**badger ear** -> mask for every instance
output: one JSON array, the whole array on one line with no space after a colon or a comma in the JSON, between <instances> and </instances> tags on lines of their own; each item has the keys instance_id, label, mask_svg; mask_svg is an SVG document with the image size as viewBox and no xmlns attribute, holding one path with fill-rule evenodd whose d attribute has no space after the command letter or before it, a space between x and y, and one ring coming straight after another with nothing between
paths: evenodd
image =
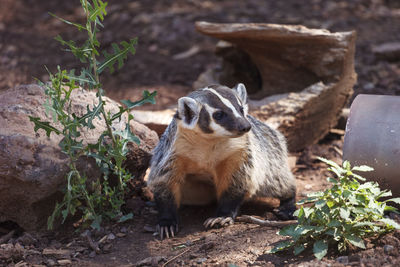
<instances>
[{"instance_id":1,"label":"badger ear","mask_svg":"<svg viewBox=\"0 0 400 267\"><path fill-rule=\"evenodd\" d=\"M178 101L178 112L179 116L182 120L183 124L183 126L187 128L192 129L194 128L198 120L201 107L201 104L199 103L195 100L189 97L181 97Z\"/></svg>"},{"instance_id":2,"label":"badger ear","mask_svg":"<svg viewBox=\"0 0 400 267\"><path fill-rule=\"evenodd\" d=\"M244 84L240 83L239 83L233 88L232 88L238 95L243 104L247 104L248 100L248 98L246 88Z\"/></svg>"}]
</instances>

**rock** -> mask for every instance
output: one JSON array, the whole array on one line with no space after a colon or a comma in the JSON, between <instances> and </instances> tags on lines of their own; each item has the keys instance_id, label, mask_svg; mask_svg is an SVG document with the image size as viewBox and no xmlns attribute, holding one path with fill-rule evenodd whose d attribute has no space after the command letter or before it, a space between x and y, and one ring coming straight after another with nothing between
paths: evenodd
<instances>
[{"instance_id":1,"label":"rock","mask_svg":"<svg viewBox=\"0 0 400 267\"><path fill-rule=\"evenodd\" d=\"M117 237L112 233L110 233L107 237L108 240L113 240Z\"/></svg>"},{"instance_id":2,"label":"rock","mask_svg":"<svg viewBox=\"0 0 400 267\"><path fill-rule=\"evenodd\" d=\"M124 233L117 233L116 236L120 238L124 237L127 235Z\"/></svg>"},{"instance_id":3,"label":"rock","mask_svg":"<svg viewBox=\"0 0 400 267\"><path fill-rule=\"evenodd\" d=\"M394 250L394 246L390 245L384 245L384 251L385 253L390 255L393 251Z\"/></svg>"},{"instance_id":4,"label":"rock","mask_svg":"<svg viewBox=\"0 0 400 267\"><path fill-rule=\"evenodd\" d=\"M63 260L58 260L57 263L61 266L71 265L72 264L71 260L65 259Z\"/></svg>"},{"instance_id":5,"label":"rock","mask_svg":"<svg viewBox=\"0 0 400 267\"><path fill-rule=\"evenodd\" d=\"M17 242L21 242L24 246L28 246L33 244L38 241L30 234L26 232L24 232L22 236L17 239Z\"/></svg>"},{"instance_id":6,"label":"rock","mask_svg":"<svg viewBox=\"0 0 400 267\"><path fill-rule=\"evenodd\" d=\"M349 263L349 261L348 256L341 256L336 259L337 262L345 265Z\"/></svg>"},{"instance_id":7,"label":"rock","mask_svg":"<svg viewBox=\"0 0 400 267\"><path fill-rule=\"evenodd\" d=\"M355 32L346 32L332 33L326 30L316 29L309 29L303 26L296 26L269 24L224 24L201 22L196 22L196 29L203 34L217 38L231 44L219 45L220 54L223 58L223 64L207 71L193 84L196 88L206 86L210 84L221 83L231 87L242 81L249 89L249 98L250 114L278 129L287 137L289 151L297 151L317 142L329 132L330 128L336 125L342 109L351 95L353 86L356 81L356 74L354 70ZM247 54L250 60L244 60L243 53ZM251 72L247 77L242 74L246 71ZM254 81L259 77L259 83ZM233 56L233 52L240 55Z\"/></svg>"},{"instance_id":8,"label":"rock","mask_svg":"<svg viewBox=\"0 0 400 267\"><path fill-rule=\"evenodd\" d=\"M149 233L154 233L156 231L155 227L147 224L143 227L143 231Z\"/></svg>"},{"instance_id":9,"label":"rock","mask_svg":"<svg viewBox=\"0 0 400 267\"><path fill-rule=\"evenodd\" d=\"M374 53L376 57L383 60L394 61L400 60L400 42L389 42L391 43L386 43L375 46L372 48L372 52Z\"/></svg>"},{"instance_id":10,"label":"rock","mask_svg":"<svg viewBox=\"0 0 400 267\"><path fill-rule=\"evenodd\" d=\"M206 260L207 262L207 258L200 258L196 260L197 265L198 264L203 264Z\"/></svg>"},{"instance_id":11,"label":"rock","mask_svg":"<svg viewBox=\"0 0 400 267\"><path fill-rule=\"evenodd\" d=\"M69 250L65 249L59 249L45 248L42 253L44 255L49 256L54 256L59 259L66 258L70 258L70 255L73 253Z\"/></svg>"},{"instance_id":12,"label":"rock","mask_svg":"<svg viewBox=\"0 0 400 267\"><path fill-rule=\"evenodd\" d=\"M135 120L145 125L155 132L157 132L158 136L161 136L171 121L176 111L175 109L164 109L166 110L157 111L153 111L137 110L131 111L131 114L134 115Z\"/></svg>"},{"instance_id":13,"label":"rock","mask_svg":"<svg viewBox=\"0 0 400 267\"><path fill-rule=\"evenodd\" d=\"M138 267L141 266L159 266L160 263L164 261L166 261L166 257L160 256L153 256L144 259L140 261L133 265Z\"/></svg>"},{"instance_id":14,"label":"rock","mask_svg":"<svg viewBox=\"0 0 400 267\"><path fill-rule=\"evenodd\" d=\"M54 209L55 201L62 197L61 190L65 183L65 176L68 171L68 159L60 150L58 144L62 137L52 134L48 138L43 130L34 133L34 124L29 121L28 115L48 120L43 105L46 98L43 89L36 85L24 85L0 93L0 146L0 222L9 220L15 222L26 230L34 230L44 227L48 217ZM133 131L141 140L141 145L130 144L126 163L128 170L136 170L135 176L139 179L143 177L151 156L150 152L158 140L157 134L137 122L131 121L131 127ZM86 112L86 105L92 106L97 100L96 93L78 89L72 93L73 104L70 110L79 116ZM84 169L88 177L99 177L100 173L93 159L82 157L78 163L78 169ZM105 127L99 119L95 119L93 122L97 129L82 132L84 143L95 143ZM119 110L117 102L105 97L107 111L115 112ZM115 121L113 128L122 130L125 126L125 117L119 122Z\"/></svg>"}]
</instances>

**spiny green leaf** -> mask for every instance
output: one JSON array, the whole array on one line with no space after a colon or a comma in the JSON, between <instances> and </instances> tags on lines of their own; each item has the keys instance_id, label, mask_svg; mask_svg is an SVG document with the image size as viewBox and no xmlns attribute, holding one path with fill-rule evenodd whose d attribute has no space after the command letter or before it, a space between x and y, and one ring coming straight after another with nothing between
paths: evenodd
<instances>
[{"instance_id":1,"label":"spiny green leaf","mask_svg":"<svg viewBox=\"0 0 400 267\"><path fill-rule=\"evenodd\" d=\"M313 246L313 252L315 256L318 260L320 260L327 254L328 248L328 243L324 240L319 240L315 242Z\"/></svg>"},{"instance_id":2,"label":"spiny green leaf","mask_svg":"<svg viewBox=\"0 0 400 267\"><path fill-rule=\"evenodd\" d=\"M129 110L135 107L140 106L146 103L156 104L155 103L155 99L154 97L156 96L157 92L155 91L151 93L147 91L143 91L143 96L141 100L133 102L129 100L121 100L121 101L127 108Z\"/></svg>"},{"instance_id":3,"label":"spiny green leaf","mask_svg":"<svg viewBox=\"0 0 400 267\"><path fill-rule=\"evenodd\" d=\"M78 23L72 22L71 22L60 17L50 12L49 13L50 15L69 25L71 25L77 27L79 31L84 30L82 29L87 29L82 25Z\"/></svg>"},{"instance_id":4,"label":"spiny green leaf","mask_svg":"<svg viewBox=\"0 0 400 267\"><path fill-rule=\"evenodd\" d=\"M73 53L82 63L86 63L88 59L90 56L92 50L88 45L86 42L82 47L77 46L75 42L73 40L67 41L66 41L59 35L54 38L63 45L68 47L70 49L66 49L66 51L69 51Z\"/></svg>"},{"instance_id":5,"label":"spiny green leaf","mask_svg":"<svg viewBox=\"0 0 400 267\"><path fill-rule=\"evenodd\" d=\"M114 73L114 65L117 61L118 63L119 68L123 66L123 62L127 57L129 53L134 54L135 52L135 47L137 43L137 38L132 38L134 39L130 39L129 43L125 41L121 42L122 49L121 50L120 46L114 43L112 45L114 52L110 54L106 51L103 51L104 58L105 58L103 62L99 64L98 68L98 72L101 73L105 68L109 68L110 73Z\"/></svg>"},{"instance_id":6,"label":"spiny green leaf","mask_svg":"<svg viewBox=\"0 0 400 267\"><path fill-rule=\"evenodd\" d=\"M30 121L34 123L35 124L34 129L35 133L36 132L40 129L46 130L45 131L47 136L50 137L51 132L53 132L57 134L58 136L61 132L58 129L52 126L51 126L49 122L45 122L41 121L39 117L35 117L29 116Z\"/></svg>"},{"instance_id":7,"label":"spiny green leaf","mask_svg":"<svg viewBox=\"0 0 400 267\"><path fill-rule=\"evenodd\" d=\"M90 90L91 89L95 87L97 83L96 83L95 79L92 74L88 70L84 69L82 69L79 76L77 76L75 75L75 71L76 70L72 69L67 77L71 80L77 81L80 85L80 86L84 87L85 85L89 85Z\"/></svg>"},{"instance_id":8,"label":"spiny green leaf","mask_svg":"<svg viewBox=\"0 0 400 267\"><path fill-rule=\"evenodd\" d=\"M104 16L108 14L107 13L105 9L108 3L100 0L93 0L93 7L91 6L89 6L89 20L91 21L95 21L97 18L98 17L102 20L104 20Z\"/></svg>"}]
</instances>

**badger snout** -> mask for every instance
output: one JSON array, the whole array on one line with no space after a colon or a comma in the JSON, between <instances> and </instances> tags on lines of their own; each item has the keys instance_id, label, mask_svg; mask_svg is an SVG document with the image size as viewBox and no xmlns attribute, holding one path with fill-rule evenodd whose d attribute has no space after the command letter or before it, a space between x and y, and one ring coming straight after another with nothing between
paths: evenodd
<instances>
[{"instance_id":1,"label":"badger snout","mask_svg":"<svg viewBox=\"0 0 400 267\"><path fill-rule=\"evenodd\" d=\"M251 127L251 124L245 119L244 119L240 121L239 122L237 126L237 130L239 135L242 135L250 131Z\"/></svg>"}]
</instances>

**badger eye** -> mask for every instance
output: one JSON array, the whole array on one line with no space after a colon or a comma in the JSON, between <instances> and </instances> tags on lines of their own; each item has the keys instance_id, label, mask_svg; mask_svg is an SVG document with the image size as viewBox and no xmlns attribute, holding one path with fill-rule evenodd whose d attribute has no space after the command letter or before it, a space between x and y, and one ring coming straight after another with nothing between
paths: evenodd
<instances>
[{"instance_id":1,"label":"badger eye","mask_svg":"<svg viewBox=\"0 0 400 267\"><path fill-rule=\"evenodd\" d=\"M239 107L241 108L239 109L241 114L244 115L244 111L243 107Z\"/></svg>"},{"instance_id":2,"label":"badger eye","mask_svg":"<svg viewBox=\"0 0 400 267\"><path fill-rule=\"evenodd\" d=\"M213 118L216 120L220 120L224 118L225 116L226 118L226 113L223 111L217 111L213 113Z\"/></svg>"}]
</instances>

